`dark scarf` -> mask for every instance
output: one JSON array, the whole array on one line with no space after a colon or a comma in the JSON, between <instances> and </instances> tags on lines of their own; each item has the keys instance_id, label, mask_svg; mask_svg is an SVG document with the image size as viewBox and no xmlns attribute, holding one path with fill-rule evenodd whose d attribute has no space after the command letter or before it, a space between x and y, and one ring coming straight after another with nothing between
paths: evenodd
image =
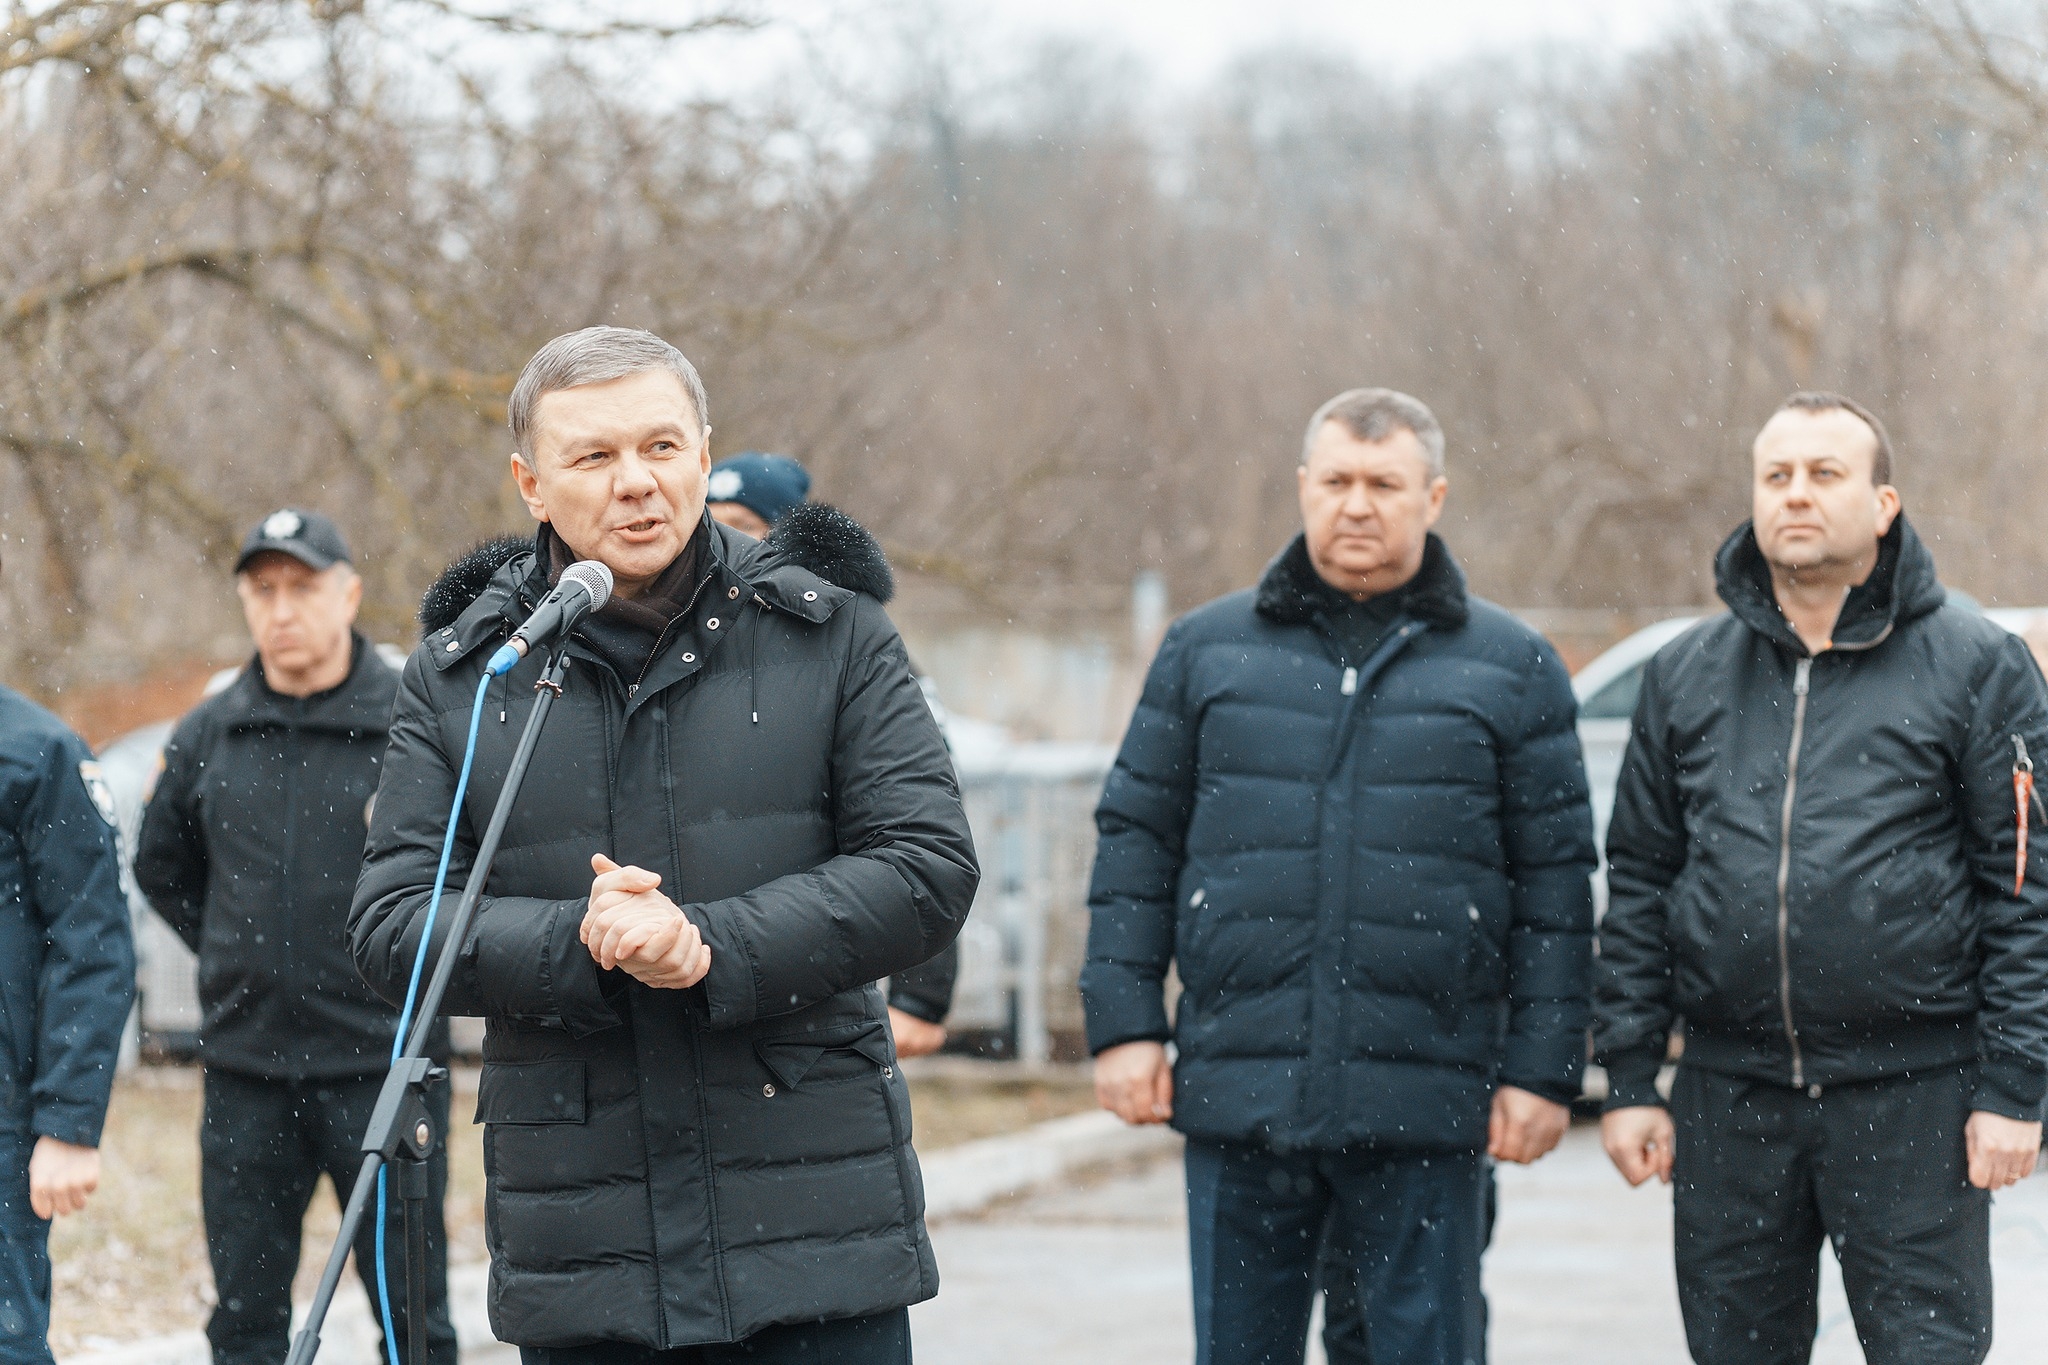
<instances>
[{"instance_id":1,"label":"dark scarf","mask_svg":"<svg viewBox=\"0 0 2048 1365\"><path fill-rule=\"evenodd\" d=\"M705 557L706 523L702 522L676 558L638 598L629 599L615 595L576 632L628 685L636 682L644 673L667 628L690 607L701 584L700 566ZM577 557L547 522L541 524L537 538L549 566L550 587Z\"/></svg>"}]
</instances>

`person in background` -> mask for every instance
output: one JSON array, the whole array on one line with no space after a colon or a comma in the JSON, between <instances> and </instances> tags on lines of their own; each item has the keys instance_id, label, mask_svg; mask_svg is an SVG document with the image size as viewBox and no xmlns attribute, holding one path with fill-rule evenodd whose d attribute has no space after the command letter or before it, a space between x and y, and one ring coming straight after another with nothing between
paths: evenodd
<instances>
[{"instance_id":1,"label":"person in background","mask_svg":"<svg viewBox=\"0 0 2048 1365\"><path fill-rule=\"evenodd\" d=\"M153 907L198 955L204 1090L201 1141L201 1199L218 1300L206 1329L216 1365L276 1365L287 1353L293 1278L298 1267L304 1215L323 1171L345 1205L362 1162L360 1146L386 1073L398 1017L359 977L349 954L346 927L399 680L354 626L363 588L339 529L320 513L282 508L251 529L235 566L236 587L257 655L230 687L201 703L174 730L142 822L134 875ZM447 1168L445 1145L429 1163L427 1332L431 1365L456 1365L456 1341L448 1313L442 1212ZM386 1286L398 1338L408 1336L401 1207L392 1181L387 1192ZM354 1262L367 1287L375 1283L375 1220L363 1219ZM445 1133L450 1099L445 1081L431 1093ZM431 1049L444 1062L448 1051L444 1024Z\"/></svg>"},{"instance_id":2,"label":"person in background","mask_svg":"<svg viewBox=\"0 0 2048 1365\"><path fill-rule=\"evenodd\" d=\"M806 504L812 480L801 462L785 455L748 452L714 463L707 480L706 509L715 521L759 540L767 538L775 523L793 508ZM899 1057L910 1058L936 1053L946 1042L945 1020L951 1006L958 971L959 951L956 940L935 958L889 978L888 1014ZM926 685L927 700L939 711L936 700Z\"/></svg>"},{"instance_id":3,"label":"person in background","mask_svg":"<svg viewBox=\"0 0 2048 1365\"><path fill-rule=\"evenodd\" d=\"M706 508L714 520L758 540L766 539L775 523L791 509L803 504L808 497L812 479L803 465L789 456L747 451L714 464L706 483Z\"/></svg>"},{"instance_id":4,"label":"person in background","mask_svg":"<svg viewBox=\"0 0 2048 1365\"><path fill-rule=\"evenodd\" d=\"M100 1142L121 1040L135 990L135 963L128 907L120 886L113 798L87 746L55 716L5 687L0 687L0 1365L51 1365L48 1335L52 1274L47 1245L52 1218L81 1211L101 1180Z\"/></svg>"},{"instance_id":5,"label":"person in background","mask_svg":"<svg viewBox=\"0 0 2048 1365\"><path fill-rule=\"evenodd\" d=\"M2048 1070L2048 841L2023 779L2048 751L2048 696L2025 643L1944 592L1931 554L1902 513L1888 434L1872 412L1837 393L1796 393L1764 425L1751 448L1752 519L1731 533L1715 559L1716 588L1728 607L1664 647L1646 666L1608 834L1610 905L1600 927L1595 1042L1612 1087L1602 1123L1605 1148L1628 1182L1673 1182L1676 1274L1688 1345L1700 1365L1799 1365L1814 1348L1822 1244L1832 1240L1862 1351L1872 1365L1977 1365L1992 1344L1991 1196L2034 1170ZM1668 1100L1655 1087L1675 1020L1684 1018L1685 1047Z\"/></svg>"},{"instance_id":6,"label":"person in background","mask_svg":"<svg viewBox=\"0 0 2048 1365\"><path fill-rule=\"evenodd\" d=\"M1184 1133L1198 1365L1280 1365L1303 1360L1317 1265L1358 1303L1344 1313L1380 1360L1408 1365L1465 1365L1483 1359L1487 1160L1537 1161L1563 1137L1585 1059L1595 854L1571 683L1553 648L1504 610L1473 597L1435 525L1447 497L1443 431L1424 403L1388 389L1355 389L1330 400L1308 422L1296 477L1303 527L1256 586L1192 611L1168 629L1100 803L1088 951L1081 982L1100 1103L1131 1123L1170 1122ZM1170 1026L1162 989L1173 967L1184 986Z\"/></svg>"}]
</instances>

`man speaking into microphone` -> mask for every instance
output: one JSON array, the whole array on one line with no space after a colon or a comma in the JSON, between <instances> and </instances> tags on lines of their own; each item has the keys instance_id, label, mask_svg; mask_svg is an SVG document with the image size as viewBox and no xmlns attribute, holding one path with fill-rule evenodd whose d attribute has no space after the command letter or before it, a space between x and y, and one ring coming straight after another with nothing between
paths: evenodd
<instances>
[{"instance_id":1,"label":"man speaking into microphone","mask_svg":"<svg viewBox=\"0 0 2048 1365\"><path fill-rule=\"evenodd\" d=\"M702 381L682 353L648 332L598 326L554 339L529 360L510 397L513 477L539 528L531 546L484 548L452 567L422 604L426 635L405 671L350 928L357 965L387 998L401 999L411 976L485 666L578 560L602 563L613 578L611 598L567 635L569 666L458 959L445 1008L488 1020L478 1110L485 1129L492 1328L532 1365L821 1361L909 1365L908 1306L937 1292L907 1101L875 980L929 959L958 933L979 879L967 824L942 739L884 610L891 575L871 537L831 508L810 508L759 543L704 515L710 427ZM537 621L529 655L489 686L436 933L444 933L503 782L551 640Z\"/></svg>"}]
</instances>

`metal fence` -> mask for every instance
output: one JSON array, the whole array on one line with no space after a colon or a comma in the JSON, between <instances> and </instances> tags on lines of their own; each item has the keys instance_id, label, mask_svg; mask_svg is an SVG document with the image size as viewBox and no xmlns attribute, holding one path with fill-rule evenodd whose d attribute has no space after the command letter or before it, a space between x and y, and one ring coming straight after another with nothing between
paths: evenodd
<instances>
[{"instance_id":1,"label":"metal fence","mask_svg":"<svg viewBox=\"0 0 2048 1365\"><path fill-rule=\"evenodd\" d=\"M980 889L961 937L961 971L949 1028L993 1032L1009 1037L1019 1058L1032 1063L1079 1054L1083 1025L1077 982L1087 943L1086 889L1096 843L1092 815L1114 753L1097 745L1032 744L1010 747L980 758L965 755L960 764L962 785L982 871Z\"/></svg>"}]
</instances>

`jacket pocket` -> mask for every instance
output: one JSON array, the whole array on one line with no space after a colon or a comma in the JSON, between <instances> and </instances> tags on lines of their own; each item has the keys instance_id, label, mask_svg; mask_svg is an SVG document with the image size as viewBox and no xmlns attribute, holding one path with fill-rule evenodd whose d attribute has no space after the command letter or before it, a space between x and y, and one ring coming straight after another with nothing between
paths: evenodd
<instances>
[{"instance_id":1,"label":"jacket pocket","mask_svg":"<svg viewBox=\"0 0 2048 1365\"><path fill-rule=\"evenodd\" d=\"M793 1088L808 1080L834 1079L850 1074L872 1074L879 1069L892 1067L895 1059L884 1020L864 1020L801 1033L760 1038L755 1041L756 1057L782 1087Z\"/></svg>"},{"instance_id":2,"label":"jacket pocket","mask_svg":"<svg viewBox=\"0 0 2048 1365\"><path fill-rule=\"evenodd\" d=\"M1476 901L1467 901L1463 912L1467 922L1468 940L1462 996L1463 1001L1484 1001L1497 1000L1506 994L1508 982L1508 964L1504 948L1489 930L1485 918Z\"/></svg>"},{"instance_id":3,"label":"jacket pocket","mask_svg":"<svg viewBox=\"0 0 2048 1365\"><path fill-rule=\"evenodd\" d=\"M487 1124L551 1125L585 1123L587 1115L587 1065L583 1060L570 1059L529 1063L486 1063L480 1080L475 1122Z\"/></svg>"},{"instance_id":4,"label":"jacket pocket","mask_svg":"<svg viewBox=\"0 0 2048 1365\"><path fill-rule=\"evenodd\" d=\"M1364 983L1372 990L1422 1001L1441 1011L1453 1009L1473 991L1475 972L1482 966L1482 932L1475 905L1462 886L1419 887L1406 897L1404 908L1389 920L1358 920L1351 925L1352 954Z\"/></svg>"},{"instance_id":5,"label":"jacket pocket","mask_svg":"<svg viewBox=\"0 0 2048 1365\"><path fill-rule=\"evenodd\" d=\"M1774 888L1766 881L1730 885L1724 895L1709 890L1709 876L1688 871L1666 893L1666 940L1670 951L1674 1004L1690 1023L1714 1030L1777 1037L1781 1027L1778 991L1778 953L1775 927Z\"/></svg>"}]
</instances>

